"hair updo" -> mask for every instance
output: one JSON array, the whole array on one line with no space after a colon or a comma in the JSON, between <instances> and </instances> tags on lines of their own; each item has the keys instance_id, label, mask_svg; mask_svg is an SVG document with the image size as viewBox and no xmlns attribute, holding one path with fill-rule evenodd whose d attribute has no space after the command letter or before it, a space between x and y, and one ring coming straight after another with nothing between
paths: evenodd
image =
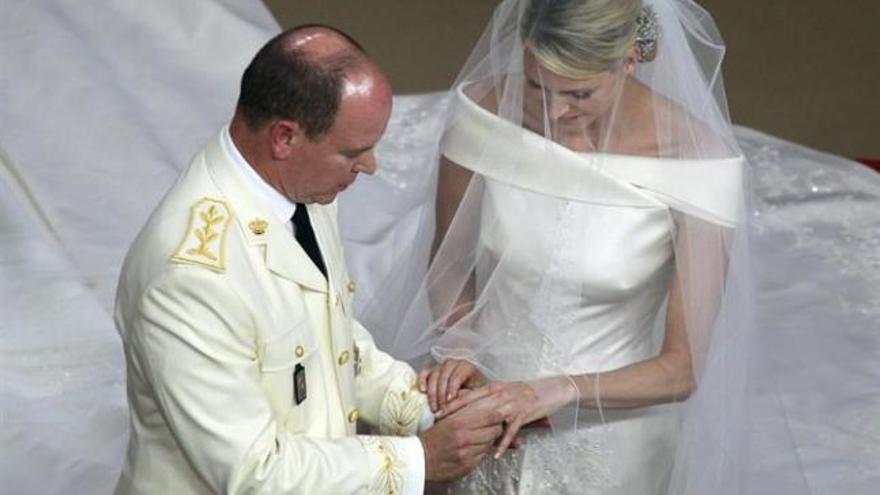
<instances>
[{"instance_id":1,"label":"hair updo","mask_svg":"<svg viewBox=\"0 0 880 495\"><path fill-rule=\"evenodd\" d=\"M528 0L520 27L520 31L523 43L529 46L542 65L551 71L566 77L583 78L617 68L636 41L639 17L642 12L642 0Z\"/></svg>"}]
</instances>

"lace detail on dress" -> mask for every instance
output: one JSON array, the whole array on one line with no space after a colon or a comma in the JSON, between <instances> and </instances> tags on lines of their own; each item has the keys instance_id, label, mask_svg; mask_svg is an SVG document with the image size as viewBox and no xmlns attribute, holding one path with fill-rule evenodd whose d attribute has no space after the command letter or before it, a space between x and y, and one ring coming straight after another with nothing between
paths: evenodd
<instances>
[{"instance_id":1,"label":"lace detail on dress","mask_svg":"<svg viewBox=\"0 0 880 495\"><path fill-rule=\"evenodd\" d=\"M470 474L449 488L448 494L524 495L529 494L565 495L602 493L606 488L619 485L619 480L615 480L608 459L614 453L609 451L605 436L606 427L600 426L573 432L527 432L523 437L523 445L517 450L508 451L500 460L494 462L489 456ZM572 468L575 461L578 468Z\"/></svg>"},{"instance_id":2,"label":"lace detail on dress","mask_svg":"<svg viewBox=\"0 0 880 495\"><path fill-rule=\"evenodd\" d=\"M554 249L548 257L558 260L545 275L535 299L548 302L538 307L534 317L539 328L547 329L556 328L571 328L576 318L574 312L565 310L563 301L569 301L559 293L569 293L578 289L561 282L566 280L565 273L576 270L575 264L571 258L564 256L563 246L570 246L572 233L576 231L576 216L571 202L565 202L559 212L556 220L551 223L555 227L547 238L555 240L552 244ZM540 366L554 374L566 374L567 370L563 363L571 363L570 359L549 336L553 333L546 331L541 333Z\"/></svg>"}]
</instances>

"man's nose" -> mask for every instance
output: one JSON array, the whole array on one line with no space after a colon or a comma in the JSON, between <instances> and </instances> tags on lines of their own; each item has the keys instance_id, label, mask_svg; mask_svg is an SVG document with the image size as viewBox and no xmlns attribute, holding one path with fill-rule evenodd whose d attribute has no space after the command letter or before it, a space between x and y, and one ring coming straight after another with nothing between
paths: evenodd
<instances>
[{"instance_id":1,"label":"man's nose","mask_svg":"<svg viewBox=\"0 0 880 495\"><path fill-rule=\"evenodd\" d=\"M364 173L368 175L373 175L377 170L377 164L375 154L373 150L371 150L361 155L357 160L355 167L355 170L360 173Z\"/></svg>"}]
</instances>

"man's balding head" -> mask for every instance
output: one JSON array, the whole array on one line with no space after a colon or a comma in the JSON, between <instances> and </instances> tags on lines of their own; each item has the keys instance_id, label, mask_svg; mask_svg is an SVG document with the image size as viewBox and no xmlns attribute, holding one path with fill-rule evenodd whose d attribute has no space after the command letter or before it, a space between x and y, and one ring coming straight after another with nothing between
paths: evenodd
<instances>
[{"instance_id":1,"label":"man's balding head","mask_svg":"<svg viewBox=\"0 0 880 495\"><path fill-rule=\"evenodd\" d=\"M290 200L299 203L329 203L361 173L374 174L377 168L374 150L389 121L392 104L391 88L382 72L368 58L358 44L344 33L329 27L310 25L287 31L270 40L258 53L245 72L237 111L230 124L229 131L234 144L246 160L263 179Z\"/></svg>"},{"instance_id":2,"label":"man's balding head","mask_svg":"<svg viewBox=\"0 0 880 495\"><path fill-rule=\"evenodd\" d=\"M376 96L381 100L390 99L390 87L381 71L369 60L361 46L348 35L334 28L318 25L306 25L282 32L264 45L254 58L243 75L237 111L252 130L257 130L274 119L284 119L296 122L310 139L317 139L332 127L343 99Z\"/></svg>"}]
</instances>

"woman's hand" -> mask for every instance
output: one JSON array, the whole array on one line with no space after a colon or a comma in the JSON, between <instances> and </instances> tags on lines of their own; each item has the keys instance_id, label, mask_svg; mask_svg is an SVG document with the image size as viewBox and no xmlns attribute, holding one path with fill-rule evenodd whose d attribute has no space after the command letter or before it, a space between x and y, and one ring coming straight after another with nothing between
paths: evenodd
<instances>
[{"instance_id":1,"label":"woman's hand","mask_svg":"<svg viewBox=\"0 0 880 495\"><path fill-rule=\"evenodd\" d=\"M453 413L469 404L489 396L494 396L499 402L498 410L505 419L505 432L497 446L494 458L499 458L511 445L520 429L538 421L543 421L561 408L577 399L577 390L568 376L558 376L539 380L530 384L522 382L494 382L475 390L460 394L458 398L451 401L435 415L439 419Z\"/></svg>"},{"instance_id":2,"label":"woman's hand","mask_svg":"<svg viewBox=\"0 0 880 495\"><path fill-rule=\"evenodd\" d=\"M476 367L468 361L456 359L448 359L434 368L422 370L419 375L419 390L427 395L432 412L436 413L445 408L446 404L459 396L459 392L462 388L475 389L485 384L485 379Z\"/></svg>"}]
</instances>

